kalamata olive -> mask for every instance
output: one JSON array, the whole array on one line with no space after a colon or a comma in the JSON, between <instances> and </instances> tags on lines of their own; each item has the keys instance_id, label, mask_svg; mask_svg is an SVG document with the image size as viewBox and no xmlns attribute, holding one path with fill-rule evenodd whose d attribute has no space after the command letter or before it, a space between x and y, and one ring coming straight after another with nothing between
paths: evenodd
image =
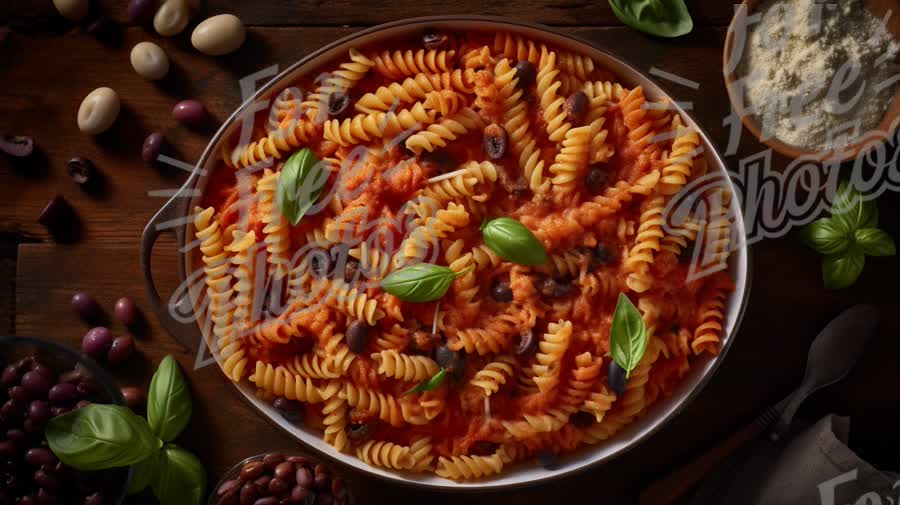
<instances>
[{"instance_id":1,"label":"kalamata olive","mask_svg":"<svg viewBox=\"0 0 900 505\"><path fill-rule=\"evenodd\" d=\"M83 353L96 359L104 358L112 346L113 340L113 336L111 331L105 327L95 327L88 331L85 335L82 341L82 345L81 349Z\"/></svg>"},{"instance_id":2,"label":"kalamata olive","mask_svg":"<svg viewBox=\"0 0 900 505\"><path fill-rule=\"evenodd\" d=\"M420 156L421 163L425 166L439 174L455 169L460 165L460 161L452 154L444 150L437 150L432 152L423 152Z\"/></svg>"},{"instance_id":3,"label":"kalamata olive","mask_svg":"<svg viewBox=\"0 0 900 505\"><path fill-rule=\"evenodd\" d=\"M331 490L334 496L339 497L343 496L346 492L346 486L344 480L340 478L334 478L332 481Z\"/></svg>"},{"instance_id":4,"label":"kalamata olive","mask_svg":"<svg viewBox=\"0 0 900 505\"><path fill-rule=\"evenodd\" d=\"M564 109L567 121L576 125L582 124L586 115L588 107L588 100L587 96L583 91L579 90L568 97L564 104Z\"/></svg>"},{"instance_id":5,"label":"kalamata olive","mask_svg":"<svg viewBox=\"0 0 900 505\"><path fill-rule=\"evenodd\" d=\"M279 505L279 499L274 496L268 496L266 497L258 498L253 505Z\"/></svg>"},{"instance_id":6,"label":"kalamata olive","mask_svg":"<svg viewBox=\"0 0 900 505\"><path fill-rule=\"evenodd\" d=\"M520 60L516 63L515 68L516 76L518 80L517 85L520 88L526 88L535 83L537 72L534 64L527 60Z\"/></svg>"},{"instance_id":7,"label":"kalamata olive","mask_svg":"<svg viewBox=\"0 0 900 505\"><path fill-rule=\"evenodd\" d=\"M133 387L123 387L120 389L125 400L126 405L133 410L138 410L144 407L146 400L144 392L141 388Z\"/></svg>"},{"instance_id":8,"label":"kalamata olive","mask_svg":"<svg viewBox=\"0 0 900 505\"><path fill-rule=\"evenodd\" d=\"M591 165L585 178L585 184L589 192L593 194L600 194L605 188L609 179L609 171L606 163L601 162Z\"/></svg>"},{"instance_id":9,"label":"kalamata olive","mask_svg":"<svg viewBox=\"0 0 900 505\"><path fill-rule=\"evenodd\" d=\"M39 487L50 490L58 490L61 484L59 478L55 474L43 469L38 469L34 475L34 483L38 485Z\"/></svg>"},{"instance_id":10,"label":"kalamata olive","mask_svg":"<svg viewBox=\"0 0 900 505\"><path fill-rule=\"evenodd\" d=\"M275 477L270 480L267 487L268 492L272 494L277 496L286 493L290 490L290 485L282 479Z\"/></svg>"},{"instance_id":11,"label":"kalamata olive","mask_svg":"<svg viewBox=\"0 0 900 505\"><path fill-rule=\"evenodd\" d=\"M67 163L67 167L68 173L74 182L81 185L87 184L92 178L95 168L93 163L89 159L82 157L72 157Z\"/></svg>"},{"instance_id":12,"label":"kalamata olive","mask_svg":"<svg viewBox=\"0 0 900 505\"><path fill-rule=\"evenodd\" d=\"M435 350L435 359L439 365L449 373L453 375L458 379L461 377L464 372L465 366L465 356L463 352L459 351L454 351L445 345L442 345Z\"/></svg>"},{"instance_id":13,"label":"kalamata olive","mask_svg":"<svg viewBox=\"0 0 900 505\"><path fill-rule=\"evenodd\" d=\"M220 56L233 52L242 46L246 38L246 29L240 18L231 14L221 14L210 17L198 24L192 32L191 43L198 51L211 56Z\"/></svg>"},{"instance_id":14,"label":"kalamata olive","mask_svg":"<svg viewBox=\"0 0 900 505\"><path fill-rule=\"evenodd\" d=\"M496 282L492 287L490 292L491 296L495 301L500 302L509 302L513 300L513 294L512 290L507 282Z\"/></svg>"},{"instance_id":15,"label":"kalamata olive","mask_svg":"<svg viewBox=\"0 0 900 505\"><path fill-rule=\"evenodd\" d=\"M560 298L568 295L572 289L572 283L567 279L561 278L557 279L547 276L539 280L538 288L543 296L550 298Z\"/></svg>"},{"instance_id":16,"label":"kalamata olive","mask_svg":"<svg viewBox=\"0 0 900 505\"><path fill-rule=\"evenodd\" d=\"M295 423L302 419L303 410L303 406L298 402L281 397L279 397L274 400L273 405L281 414L284 418L290 422Z\"/></svg>"},{"instance_id":17,"label":"kalamata olive","mask_svg":"<svg viewBox=\"0 0 900 505\"><path fill-rule=\"evenodd\" d=\"M350 324L346 333L346 342L350 350L355 353L360 354L365 351L368 340L368 326L363 321L355 320Z\"/></svg>"},{"instance_id":18,"label":"kalamata olive","mask_svg":"<svg viewBox=\"0 0 900 505\"><path fill-rule=\"evenodd\" d=\"M135 348L134 339L130 336L126 335L124 336L116 337L113 341L107 353L107 360L112 364L118 364L127 361L133 353Z\"/></svg>"},{"instance_id":19,"label":"kalamata olive","mask_svg":"<svg viewBox=\"0 0 900 505\"><path fill-rule=\"evenodd\" d=\"M8 399L0 408L0 415L5 419L12 419L20 416L22 412L22 405L18 402L12 399Z\"/></svg>"},{"instance_id":20,"label":"kalamata olive","mask_svg":"<svg viewBox=\"0 0 900 505\"><path fill-rule=\"evenodd\" d=\"M142 147L141 156L144 162L149 163L156 161L159 157L163 148L164 140L162 133L158 132L153 132L146 137Z\"/></svg>"},{"instance_id":21,"label":"kalamata olive","mask_svg":"<svg viewBox=\"0 0 900 505\"><path fill-rule=\"evenodd\" d=\"M168 73L170 66L169 58L163 49L153 42L145 41L137 44L133 47L130 53L130 61L133 68L137 74L146 79L151 80L157 80L161 79Z\"/></svg>"},{"instance_id":22,"label":"kalamata olive","mask_svg":"<svg viewBox=\"0 0 900 505\"><path fill-rule=\"evenodd\" d=\"M45 397L51 386L50 380L43 374L38 371L32 370L24 374L21 381L21 384L30 395L34 397Z\"/></svg>"},{"instance_id":23,"label":"kalamata olive","mask_svg":"<svg viewBox=\"0 0 900 505\"><path fill-rule=\"evenodd\" d=\"M178 102L174 107L172 113L174 119L179 122L192 127L200 126L207 122L208 116L205 106L200 101L189 99Z\"/></svg>"},{"instance_id":24,"label":"kalamata olive","mask_svg":"<svg viewBox=\"0 0 900 505\"><path fill-rule=\"evenodd\" d=\"M108 87L101 87L94 90L85 97L80 106L78 112L77 120L79 128L82 132L91 135L95 135L103 132L110 128L115 121L120 111L120 100L118 94L112 89Z\"/></svg>"},{"instance_id":25,"label":"kalamata olive","mask_svg":"<svg viewBox=\"0 0 900 505\"><path fill-rule=\"evenodd\" d=\"M67 413L71 411L73 409L66 407L56 406L50 408L51 417L56 417Z\"/></svg>"},{"instance_id":26,"label":"kalamata olive","mask_svg":"<svg viewBox=\"0 0 900 505\"><path fill-rule=\"evenodd\" d=\"M56 505L61 502L58 497L50 492L43 488L39 488L35 495L35 503L38 505Z\"/></svg>"},{"instance_id":27,"label":"kalamata olive","mask_svg":"<svg viewBox=\"0 0 900 505\"><path fill-rule=\"evenodd\" d=\"M608 383L612 391L616 393L617 396L621 396L625 393L627 384L626 372L616 361L611 361L608 371Z\"/></svg>"},{"instance_id":28,"label":"kalamata olive","mask_svg":"<svg viewBox=\"0 0 900 505\"><path fill-rule=\"evenodd\" d=\"M446 33L430 29L423 32L422 41L424 47L429 50L445 48L449 42L449 38Z\"/></svg>"},{"instance_id":29,"label":"kalamata olive","mask_svg":"<svg viewBox=\"0 0 900 505\"><path fill-rule=\"evenodd\" d=\"M35 422L38 423L44 423L50 418L50 409L47 402L40 400L34 400L29 405L27 411L27 416Z\"/></svg>"},{"instance_id":30,"label":"kalamata olive","mask_svg":"<svg viewBox=\"0 0 900 505\"><path fill-rule=\"evenodd\" d=\"M537 340L534 336L534 332L530 329L523 332L519 335L519 339L514 348L515 354L521 356L527 356L533 353L537 346Z\"/></svg>"},{"instance_id":31,"label":"kalamata olive","mask_svg":"<svg viewBox=\"0 0 900 505\"><path fill-rule=\"evenodd\" d=\"M88 399L94 396L98 392L99 388L96 383L91 380L86 378L80 381L76 386L76 390L78 394L81 399Z\"/></svg>"},{"instance_id":32,"label":"kalamata olive","mask_svg":"<svg viewBox=\"0 0 900 505\"><path fill-rule=\"evenodd\" d=\"M4 387L9 387L18 382L20 377L18 371L14 365L8 365L3 371L0 377L0 384Z\"/></svg>"},{"instance_id":33,"label":"kalamata olive","mask_svg":"<svg viewBox=\"0 0 900 505\"><path fill-rule=\"evenodd\" d=\"M139 322L139 315L137 307L133 300L128 297L123 297L118 299L114 307L114 315L116 319L126 326L133 327Z\"/></svg>"},{"instance_id":34,"label":"kalamata olive","mask_svg":"<svg viewBox=\"0 0 900 505\"><path fill-rule=\"evenodd\" d=\"M241 481L238 479L233 479L225 482L220 485L216 491L216 495L221 497L226 494L230 493L239 489L241 485Z\"/></svg>"},{"instance_id":35,"label":"kalamata olive","mask_svg":"<svg viewBox=\"0 0 900 505\"><path fill-rule=\"evenodd\" d=\"M353 423L347 425L345 429L349 440L353 443L359 444L369 439L374 432L376 426L372 423Z\"/></svg>"},{"instance_id":36,"label":"kalamata olive","mask_svg":"<svg viewBox=\"0 0 900 505\"><path fill-rule=\"evenodd\" d=\"M8 391L9 398L21 404L23 404L29 400L29 394L25 388L20 385L16 385L18 386L11 387Z\"/></svg>"},{"instance_id":37,"label":"kalamata olive","mask_svg":"<svg viewBox=\"0 0 900 505\"><path fill-rule=\"evenodd\" d=\"M241 505L251 505L255 502L259 495L257 486L253 482L248 480L242 487L240 493L240 501ZM262 468L261 464L259 468Z\"/></svg>"},{"instance_id":38,"label":"kalamata olive","mask_svg":"<svg viewBox=\"0 0 900 505\"><path fill-rule=\"evenodd\" d=\"M507 148L508 139L508 135L505 129L498 124L493 123L484 128L483 134L483 146L486 153L491 160L498 160L504 156Z\"/></svg>"},{"instance_id":39,"label":"kalamata olive","mask_svg":"<svg viewBox=\"0 0 900 505\"><path fill-rule=\"evenodd\" d=\"M592 268L598 267L608 263L612 259L612 255L609 249L606 245L602 243L598 243L595 247L591 249L591 264Z\"/></svg>"},{"instance_id":40,"label":"kalamata olive","mask_svg":"<svg viewBox=\"0 0 900 505\"><path fill-rule=\"evenodd\" d=\"M325 471L319 471L319 468L323 465L317 465L314 475L313 487L318 490L324 490L330 488L330 481L331 477L329 472Z\"/></svg>"},{"instance_id":41,"label":"kalamata olive","mask_svg":"<svg viewBox=\"0 0 900 505\"><path fill-rule=\"evenodd\" d=\"M90 4L89 0L53 0L52 2L54 6L61 15L73 21L79 21L85 18L89 12Z\"/></svg>"},{"instance_id":42,"label":"kalamata olive","mask_svg":"<svg viewBox=\"0 0 900 505\"><path fill-rule=\"evenodd\" d=\"M34 147L34 143L32 137L22 136L2 135L0 138L0 151L1 151L10 156L21 158L28 157L33 153Z\"/></svg>"},{"instance_id":43,"label":"kalamata olive","mask_svg":"<svg viewBox=\"0 0 900 505\"><path fill-rule=\"evenodd\" d=\"M296 503L302 502L306 499L309 494L309 488L298 484L299 485L294 486L291 492L291 500Z\"/></svg>"},{"instance_id":44,"label":"kalamata olive","mask_svg":"<svg viewBox=\"0 0 900 505\"><path fill-rule=\"evenodd\" d=\"M553 470L557 468L559 463L558 457L553 453L549 451L543 450L537 453L536 459L539 465L544 468L549 470Z\"/></svg>"},{"instance_id":45,"label":"kalamata olive","mask_svg":"<svg viewBox=\"0 0 900 505\"><path fill-rule=\"evenodd\" d=\"M77 368L62 373L59 378L59 381L69 383L76 384L85 378L84 372L81 369Z\"/></svg>"},{"instance_id":46,"label":"kalamata olive","mask_svg":"<svg viewBox=\"0 0 900 505\"><path fill-rule=\"evenodd\" d=\"M94 322L98 320L102 314L102 310L100 304L89 294L81 292L74 294L71 300L71 306L78 316L84 320L90 322Z\"/></svg>"},{"instance_id":47,"label":"kalamata olive","mask_svg":"<svg viewBox=\"0 0 900 505\"><path fill-rule=\"evenodd\" d=\"M341 92L336 92L329 95L328 106L328 114L333 117L338 116L344 112L350 106L350 98L347 93Z\"/></svg>"},{"instance_id":48,"label":"kalamata olive","mask_svg":"<svg viewBox=\"0 0 900 505\"><path fill-rule=\"evenodd\" d=\"M280 479L284 481L289 484L294 483L294 477L295 471L294 464L285 461L276 465L274 472L275 477Z\"/></svg>"},{"instance_id":49,"label":"kalamata olive","mask_svg":"<svg viewBox=\"0 0 900 505\"><path fill-rule=\"evenodd\" d=\"M152 19L156 9L157 0L130 0L129 2L127 11L129 20L132 24L139 25L148 24Z\"/></svg>"},{"instance_id":50,"label":"kalamata olive","mask_svg":"<svg viewBox=\"0 0 900 505\"><path fill-rule=\"evenodd\" d=\"M44 363L35 360L31 363L30 370L38 373L46 377L51 382L55 381L56 375L55 371Z\"/></svg>"},{"instance_id":51,"label":"kalamata olive","mask_svg":"<svg viewBox=\"0 0 900 505\"><path fill-rule=\"evenodd\" d=\"M471 446L469 450L469 455L486 456L491 455L495 453L499 447L498 443L487 441L475 441Z\"/></svg>"},{"instance_id":52,"label":"kalamata olive","mask_svg":"<svg viewBox=\"0 0 900 505\"><path fill-rule=\"evenodd\" d=\"M104 496L102 492L95 492L85 497L83 505L103 505L104 501Z\"/></svg>"},{"instance_id":53,"label":"kalamata olive","mask_svg":"<svg viewBox=\"0 0 900 505\"><path fill-rule=\"evenodd\" d=\"M14 364L20 375L32 369L34 362L34 357L26 357L21 359Z\"/></svg>"},{"instance_id":54,"label":"kalamata olive","mask_svg":"<svg viewBox=\"0 0 900 505\"><path fill-rule=\"evenodd\" d=\"M29 449L25 454L24 459L27 464L34 467L39 467L42 465L54 465L57 461L56 457L49 449L40 447Z\"/></svg>"},{"instance_id":55,"label":"kalamata olive","mask_svg":"<svg viewBox=\"0 0 900 505\"><path fill-rule=\"evenodd\" d=\"M163 0L163 2L156 12L153 19L153 25L158 34L165 37L168 37L176 35L185 29L189 21L190 13L185 0Z\"/></svg>"},{"instance_id":56,"label":"kalamata olive","mask_svg":"<svg viewBox=\"0 0 900 505\"><path fill-rule=\"evenodd\" d=\"M344 270L343 275L345 282L350 283L354 281L359 271L359 261L354 258L348 258L346 262Z\"/></svg>"},{"instance_id":57,"label":"kalamata olive","mask_svg":"<svg viewBox=\"0 0 900 505\"><path fill-rule=\"evenodd\" d=\"M18 428L13 428L6 431L6 438L11 441L17 444L23 443L26 439L26 435L24 431Z\"/></svg>"},{"instance_id":58,"label":"kalamata olive","mask_svg":"<svg viewBox=\"0 0 900 505\"><path fill-rule=\"evenodd\" d=\"M596 419L594 415L584 411L580 411L573 414L569 417L569 422L575 426L579 428L586 428L593 425L595 423Z\"/></svg>"},{"instance_id":59,"label":"kalamata olive","mask_svg":"<svg viewBox=\"0 0 900 505\"><path fill-rule=\"evenodd\" d=\"M59 406L72 405L76 400L76 385L69 383L60 383L52 386L48 393L48 398L51 404Z\"/></svg>"},{"instance_id":60,"label":"kalamata olive","mask_svg":"<svg viewBox=\"0 0 900 505\"><path fill-rule=\"evenodd\" d=\"M60 226L69 221L71 209L62 196L57 195L47 203L43 210L38 218L38 222L42 225L52 229Z\"/></svg>"}]
</instances>

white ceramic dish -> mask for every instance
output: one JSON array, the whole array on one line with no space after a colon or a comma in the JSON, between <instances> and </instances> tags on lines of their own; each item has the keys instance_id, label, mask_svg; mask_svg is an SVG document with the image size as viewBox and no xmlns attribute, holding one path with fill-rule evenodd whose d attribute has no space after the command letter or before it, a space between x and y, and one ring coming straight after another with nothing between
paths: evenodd
<instances>
[{"instance_id":1,"label":"white ceramic dish","mask_svg":"<svg viewBox=\"0 0 900 505\"><path fill-rule=\"evenodd\" d=\"M175 195L148 224L142 240L142 257L148 292L161 321L173 335L189 345L195 345L199 332L196 322L184 323L171 315L168 305L160 299L153 282L149 259L155 239L161 231L158 224L180 220L184 223L197 198L186 198L186 194L202 194L207 178L218 162L221 142L232 137L240 125L241 113L258 99L270 99L297 78L345 55L348 49L419 33L429 27L451 30L508 31L587 55L593 58L599 66L611 70L624 86L642 85L648 98L656 100L667 96L661 89L637 70L607 52L578 39L538 25L477 16L440 16L399 21L367 29L333 43L307 56L277 76L235 112L214 136L180 194ZM244 397L267 418L305 444L334 459L385 479L428 488L455 490L485 490L534 483L572 473L609 460L633 447L659 429L689 403L707 381L724 358L731 345L749 294L749 253L742 238L746 236L737 199L732 198L735 221L732 235L740 245L731 255L728 266L737 288L729 299L721 354L717 358L706 357L696 360L692 368L671 397L659 401L643 416L604 444L584 448L561 458L559 466L551 471L534 464L522 464L510 467L497 476L480 481L454 482L433 475L405 474L369 466L350 454L340 454L324 442L320 432L286 422L270 404L256 398L254 387L248 383L236 385ZM679 106L678 111L688 118L688 126L698 129L711 171L724 172L724 164L708 137ZM173 229L182 247L194 233L193 226L188 222ZM190 254L184 254L179 266L183 279L191 278L195 266ZM180 308L184 314L190 314L190 300L181 299ZM730 180L726 178L725 184L734 193Z\"/></svg>"}]
</instances>

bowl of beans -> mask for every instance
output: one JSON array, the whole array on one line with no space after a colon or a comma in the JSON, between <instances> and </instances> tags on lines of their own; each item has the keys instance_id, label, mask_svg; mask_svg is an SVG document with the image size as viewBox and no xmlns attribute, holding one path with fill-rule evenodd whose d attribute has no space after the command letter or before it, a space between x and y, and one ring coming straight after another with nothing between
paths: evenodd
<instances>
[{"instance_id":1,"label":"bowl of beans","mask_svg":"<svg viewBox=\"0 0 900 505\"><path fill-rule=\"evenodd\" d=\"M238 463L227 472L211 493L208 501L208 505L272 505L283 504L324 505L346 505L354 503L344 480L332 472L330 468L303 455L273 452L252 456Z\"/></svg>"},{"instance_id":2,"label":"bowl of beans","mask_svg":"<svg viewBox=\"0 0 900 505\"><path fill-rule=\"evenodd\" d=\"M64 346L40 339L17 337L0 337L0 431L4 435L0 441L0 504L37 505L117 505L122 503L131 473L129 468L94 472L79 472L59 461L49 448L44 433L47 422L54 417L93 403L125 404L116 382L96 362Z\"/></svg>"}]
</instances>

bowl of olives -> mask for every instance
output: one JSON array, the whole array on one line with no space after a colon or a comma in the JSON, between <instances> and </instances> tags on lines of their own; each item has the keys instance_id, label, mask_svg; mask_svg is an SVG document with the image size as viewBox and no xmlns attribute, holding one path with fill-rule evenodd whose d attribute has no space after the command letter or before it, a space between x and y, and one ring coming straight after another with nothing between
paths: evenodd
<instances>
[{"instance_id":1,"label":"bowl of olives","mask_svg":"<svg viewBox=\"0 0 900 505\"><path fill-rule=\"evenodd\" d=\"M116 382L92 359L62 345L41 339L18 337L0 337L0 432L3 436L0 440L0 504L37 505L117 505L122 503L131 473L130 469L119 469L94 472L80 472L61 463L49 448L44 433L46 423L52 418L93 403L124 404L124 399Z\"/></svg>"}]
</instances>

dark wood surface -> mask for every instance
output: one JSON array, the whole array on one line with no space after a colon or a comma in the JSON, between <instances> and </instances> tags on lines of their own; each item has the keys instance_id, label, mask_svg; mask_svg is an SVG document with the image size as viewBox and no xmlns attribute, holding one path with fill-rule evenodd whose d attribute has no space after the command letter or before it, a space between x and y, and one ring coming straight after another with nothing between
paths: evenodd
<instances>
[{"instance_id":1,"label":"dark wood surface","mask_svg":"<svg viewBox=\"0 0 900 505\"><path fill-rule=\"evenodd\" d=\"M368 25L410 16L455 12L495 14L558 25L620 56L644 71L657 67L702 83L698 91L660 81L679 100L694 101L694 115L720 146L726 145L728 132L721 123L730 109L722 81L720 64L725 25L733 9L732 3L715 0L690 1L697 26L692 34L674 41L654 39L617 25L605 1L521 1L514 4L464 1L453 5L432 0L385 3L378 7L362 1L317 2L209 0L209 12L239 12L251 26L247 44L236 54L214 60L191 49L188 33L166 40L138 27L124 28L103 43L53 15L49 2L5 1L0 7L0 24L11 23L15 29L0 48L0 131L35 136L41 152L27 165L0 160L0 329L17 334L46 337L76 345L86 329L72 314L67 301L75 291L91 291L110 309L117 296L130 295L147 308L137 246L143 225L166 200L147 192L178 187L187 174L172 168L143 165L138 155L145 134L156 129L165 133L171 156L191 162L199 156L212 131L194 132L174 124L169 112L176 101L187 97L201 99L219 121L241 102L237 78L272 64L285 66L328 42ZM850 289L833 292L822 289L817 256L791 236L754 245L753 289L744 323L722 367L700 396L675 420L643 444L611 463L552 483L521 490L467 496L465 502L509 504L561 502L632 503L640 487L742 425L759 410L788 393L801 379L808 345L824 324L841 310L859 301L877 304L883 311L883 322L866 355L846 380L815 395L801 413L811 419L832 411L853 416L852 446L876 465L897 469L900 368L895 363L900 350L900 297L896 259L870 257L861 280ZM114 370L124 384L147 385L153 368L166 353L177 356L194 389L195 414L182 442L205 460L212 483L234 462L261 451L302 449L299 444L258 417L214 367L194 371L192 355L162 330L149 313L149 332L139 337L140 358L126 368ZM112 131L92 139L78 132L74 116L83 95L103 84L117 89L123 101L123 111ZM349 472L360 503L458 503L463 497L403 488ZM60 245L35 221L47 199L61 193L79 213L83 231L79 241ZM131 70L128 58L130 47L141 39L158 41L174 62L172 73L159 83L146 82ZM102 191L86 192L75 186L66 174L65 161L75 154L91 158L105 177ZM165 235L156 248L153 266L164 294L178 285L176 244ZM879 200L883 228L900 237L900 197L890 193ZM100 2L113 19L124 21L123 2ZM756 152L762 147L744 134L741 155ZM144 496L133 503L153 502Z\"/></svg>"}]
</instances>

